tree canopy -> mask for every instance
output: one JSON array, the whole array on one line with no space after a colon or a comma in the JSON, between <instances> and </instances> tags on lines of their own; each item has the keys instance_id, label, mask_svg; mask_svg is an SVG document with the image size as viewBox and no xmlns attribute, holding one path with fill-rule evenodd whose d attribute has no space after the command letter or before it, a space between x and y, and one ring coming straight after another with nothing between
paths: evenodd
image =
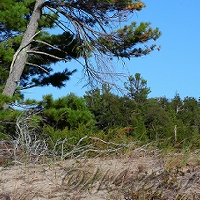
<instances>
[{"instance_id":1,"label":"tree canopy","mask_svg":"<svg viewBox=\"0 0 200 200\"><path fill-rule=\"evenodd\" d=\"M52 64L56 64L59 60L67 62L73 59L77 60L82 65L89 82L93 80L101 81L105 81L105 76L110 74L110 67L108 64L113 57L122 58L120 57L128 58L141 56L149 53L156 48L154 41L148 45L147 42L156 40L161 35L160 30L151 28L150 23L141 22L138 26L135 21L128 24L131 15L135 15L135 12L142 10L146 4L137 0L80 0L48 0L2 0L0 8L0 80L2 93L9 96L13 96L18 86L22 89L37 86L52 85L56 87L61 87L65 85L65 81L77 70L75 68L69 71L67 67L64 71L54 72ZM52 34L54 28L56 33ZM120 24L125 24L124 28ZM83 58L80 62L78 58ZM96 61L94 65L93 60Z\"/></svg>"}]
</instances>

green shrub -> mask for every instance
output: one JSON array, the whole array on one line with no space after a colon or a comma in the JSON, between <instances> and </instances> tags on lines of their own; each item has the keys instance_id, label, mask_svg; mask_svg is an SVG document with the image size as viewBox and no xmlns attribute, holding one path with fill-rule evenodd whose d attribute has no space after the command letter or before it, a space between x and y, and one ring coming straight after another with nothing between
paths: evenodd
<instances>
[{"instance_id":1,"label":"green shrub","mask_svg":"<svg viewBox=\"0 0 200 200\"><path fill-rule=\"evenodd\" d=\"M95 122L94 121L94 117L86 106L83 98L78 97L73 94L69 94L71 95L57 99L59 100L54 100L51 94L43 97L43 101L39 103L41 104L40 105L43 109L43 118L47 124L54 128L56 130L62 130L67 128L69 129L73 129L77 128L80 124L91 124L91 126L93 126Z\"/></svg>"}]
</instances>

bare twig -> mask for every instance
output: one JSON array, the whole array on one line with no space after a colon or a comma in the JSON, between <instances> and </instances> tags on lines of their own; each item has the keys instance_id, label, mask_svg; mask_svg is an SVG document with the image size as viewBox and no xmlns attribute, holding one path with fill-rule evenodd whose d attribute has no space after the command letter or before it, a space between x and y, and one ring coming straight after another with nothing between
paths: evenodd
<instances>
[{"instance_id":1,"label":"bare twig","mask_svg":"<svg viewBox=\"0 0 200 200\"><path fill-rule=\"evenodd\" d=\"M26 162L30 161L36 163L34 162L38 162L41 158L42 156L47 155L48 150L48 146L45 140L40 140L39 137L39 131L36 125L35 127L31 122L33 122L33 116L37 113L34 113L30 111L24 111L18 118L16 124L17 127L16 132L17 136L15 142L16 144L23 153L26 158ZM17 156L15 159L15 161L23 162L24 161L20 159L25 159Z\"/></svg>"}]
</instances>

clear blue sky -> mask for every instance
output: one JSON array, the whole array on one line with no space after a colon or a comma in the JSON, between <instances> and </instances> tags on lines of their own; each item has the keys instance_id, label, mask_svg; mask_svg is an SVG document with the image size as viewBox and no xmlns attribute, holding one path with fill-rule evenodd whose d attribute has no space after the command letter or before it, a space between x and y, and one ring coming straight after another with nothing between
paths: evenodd
<instances>
[{"instance_id":1,"label":"clear blue sky","mask_svg":"<svg viewBox=\"0 0 200 200\"><path fill-rule=\"evenodd\" d=\"M156 43L161 46L161 50L140 58L132 58L130 61L126 60L126 67L129 71L130 74L141 73L141 76L148 81L148 86L151 90L149 97L161 97L165 96L168 98L174 98L175 93L179 93L182 99L187 96L198 98L200 97L200 19L200 1L198 0L187 1L179 0L170 0L166 1L162 0L145 0L146 8L136 14L131 20L139 22L141 21L150 22L153 28L158 27L162 33L162 35ZM43 95L52 93L55 98L67 95L72 92L79 96L83 96L87 88L82 88L84 82L80 83L77 83L81 77L81 66L75 62L71 62L66 65L70 70L77 68L79 72L72 76L70 81L68 81L65 88L60 89L52 88L53 87L37 88L24 91L25 97L28 98L41 99ZM60 68L64 64L58 63L56 67Z\"/></svg>"}]
</instances>

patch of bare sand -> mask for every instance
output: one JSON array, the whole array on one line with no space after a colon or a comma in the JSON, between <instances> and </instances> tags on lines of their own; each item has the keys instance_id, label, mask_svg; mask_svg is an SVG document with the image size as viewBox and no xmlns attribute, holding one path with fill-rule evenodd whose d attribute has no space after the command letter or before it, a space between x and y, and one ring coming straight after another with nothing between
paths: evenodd
<instances>
[{"instance_id":1,"label":"patch of bare sand","mask_svg":"<svg viewBox=\"0 0 200 200\"><path fill-rule=\"evenodd\" d=\"M137 154L133 154L119 158L109 158L80 159L76 160L70 159L54 163L50 162L46 164L34 165L19 165L7 167L0 167L0 194L6 194L13 200L45 200L49 199L54 200L60 200L67 199L71 200L80 199L90 200L121 199L138 199L141 194L147 199L151 199L144 196L145 191L150 196L159 196L159 194L149 194L150 191L162 191L162 199L175 199L180 192L183 197L189 197L195 192L196 197L200 197L200 193L199 189L200 183L200 169L197 164L195 167L188 163L185 168L180 169L175 165L180 165L179 159L183 159L178 157L174 159L170 158L164 159L161 155L143 154L139 153Z\"/></svg>"}]
</instances>

